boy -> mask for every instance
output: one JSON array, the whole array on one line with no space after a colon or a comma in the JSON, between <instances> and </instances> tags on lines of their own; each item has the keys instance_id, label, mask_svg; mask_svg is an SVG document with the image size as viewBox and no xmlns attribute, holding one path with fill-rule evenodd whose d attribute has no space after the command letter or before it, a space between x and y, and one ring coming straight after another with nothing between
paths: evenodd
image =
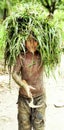
<instances>
[{"instance_id":1,"label":"boy","mask_svg":"<svg viewBox=\"0 0 64 130\"><path fill-rule=\"evenodd\" d=\"M19 90L18 107L18 130L31 130L33 126L33 130L44 130L45 114L45 106L46 108L45 99L45 91L43 85L43 66L41 64L41 58L39 52L38 53L37 48L38 44L36 40L31 36L30 35L25 43L26 51L25 53L21 52L21 53L17 58L17 60L13 70L12 76L16 83L20 86ZM30 102L31 97L33 97L34 104L37 105L42 105L41 107L37 108L31 108L28 103Z\"/></svg>"}]
</instances>

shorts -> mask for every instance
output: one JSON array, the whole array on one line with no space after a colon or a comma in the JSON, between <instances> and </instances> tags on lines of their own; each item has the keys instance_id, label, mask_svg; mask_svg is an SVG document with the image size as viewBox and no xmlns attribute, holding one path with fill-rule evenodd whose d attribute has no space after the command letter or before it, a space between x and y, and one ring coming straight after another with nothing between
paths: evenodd
<instances>
[{"instance_id":1,"label":"shorts","mask_svg":"<svg viewBox=\"0 0 64 130\"><path fill-rule=\"evenodd\" d=\"M30 108L28 104L27 105L27 101L29 101L29 99L22 96L23 95L20 96L19 94L18 103L18 130L32 130L33 127L33 130L44 130L45 122L45 114L46 102L46 98L45 94L42 95L34 98L34 104L38 105L41 104L43 105L39 108Z\"/></svg>"}]
</instances>

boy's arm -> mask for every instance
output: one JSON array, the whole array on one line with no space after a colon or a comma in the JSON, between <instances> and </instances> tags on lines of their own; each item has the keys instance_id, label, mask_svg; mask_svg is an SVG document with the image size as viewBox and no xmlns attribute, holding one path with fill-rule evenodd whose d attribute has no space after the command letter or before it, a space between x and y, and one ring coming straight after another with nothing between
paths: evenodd
<instances>
[{"instance_id":1,"label":"boy's arm","mask_svg":"<svg viewBox=\"0 0 64 130\"><path fill-rule=\"evenodd\" d=\"M22 59L21 55L18 55L17 60L16 58L16 62L13 68L12 77L15 81L20 87L25 87L25 83L21 80L21 76L19 76L19 75L21 71L22 63Z\"/></svg>"},{"instance_id":2,"label":"boy's arm","mask_svg":"<svg viewBox=\"0 0 64 130\"><path fill-rule=\"evenodd\" d=\"M17 84L21 87L23 87L26 92L27 96L30 98L32 98L32 95L30 90L32 89L35 90L35 88L31 87L33 86L28 85L26 81L21 79L19 75L15 72L13 72L12 75L13 78Z\"/></svg>"},{"instance_id":3,"label":"boy's arm","mask_svg":"<svg viewBox=\"0 0 64 130\"><path fill-rule=\"evenodd\" d=\"M20 77L19 74L21 70L22 64L22 59L20 54L17 58L16 63L13 69L12 76L12 77L19 86L19 87L23 87L26 92L26 93L28 97L32 97L32 95L30 91L32 89L34 89L32 86L28 85L28 83L24 80L21 79L21 75Z\"/></svg>"},{"instance_id":4,"label":"boy's arm","mask_svg":"<svg viewBox=\"0 0 64 130\"><path fill-rule=\"evenodd\" d=\"M19 86L20 87L21 87L25 88L28 84L27 85L26 81L22 80L21 77L16 73L18 72L13 72L12 75L12 77Z\"/></svg>"}]
</instances>

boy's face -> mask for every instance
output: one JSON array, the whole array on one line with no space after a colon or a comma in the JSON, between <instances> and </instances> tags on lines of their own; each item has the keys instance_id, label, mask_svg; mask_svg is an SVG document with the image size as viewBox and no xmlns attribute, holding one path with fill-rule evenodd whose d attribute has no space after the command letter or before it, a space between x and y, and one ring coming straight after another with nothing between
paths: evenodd
<instances>
[{"instance_id":1,"label":"boy's face","mask_svg":"<svg viewBox=\"0 0 64 130\"><path fill-rule=\"evenodd\" d=\"M31 40L27 40L25 44L27 49L28 49L28 51L34 54L35 50L36 51L38 44L34 39L29 39Z\"/></svg>"}]
</instances>

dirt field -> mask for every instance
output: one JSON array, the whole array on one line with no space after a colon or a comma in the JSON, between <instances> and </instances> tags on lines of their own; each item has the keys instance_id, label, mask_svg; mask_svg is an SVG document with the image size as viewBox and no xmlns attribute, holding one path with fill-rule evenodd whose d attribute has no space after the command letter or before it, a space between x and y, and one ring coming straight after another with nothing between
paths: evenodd
<instances>
[{"instance_id":1,"label":"dirt field","mask_svg":"<svg viewBox=\"0 0 64 130\"><path fill-rule=\"evenodd\" d=\"M64 105L64 56L63 54L60 67L56 69L55 74L56 78L55 80L51 74L50 78L45 77L44 80L44 85L46 89L47 101L46 115L46 119L45 130L64 130L64 107L62 107L60 106ZM0 130L18 130L17 113L17 105L18 91L19 90L17 85L15 84L13 80L12 81L11 88L9 88L9 78L8 74L3 74L1 69L0 70ZM56 105L59 105L60 107L56 107ZM2 68L3 70L2 65L0 68ZM60 75L58 73L59 71Z\"/></svg>"}]
</instances>

